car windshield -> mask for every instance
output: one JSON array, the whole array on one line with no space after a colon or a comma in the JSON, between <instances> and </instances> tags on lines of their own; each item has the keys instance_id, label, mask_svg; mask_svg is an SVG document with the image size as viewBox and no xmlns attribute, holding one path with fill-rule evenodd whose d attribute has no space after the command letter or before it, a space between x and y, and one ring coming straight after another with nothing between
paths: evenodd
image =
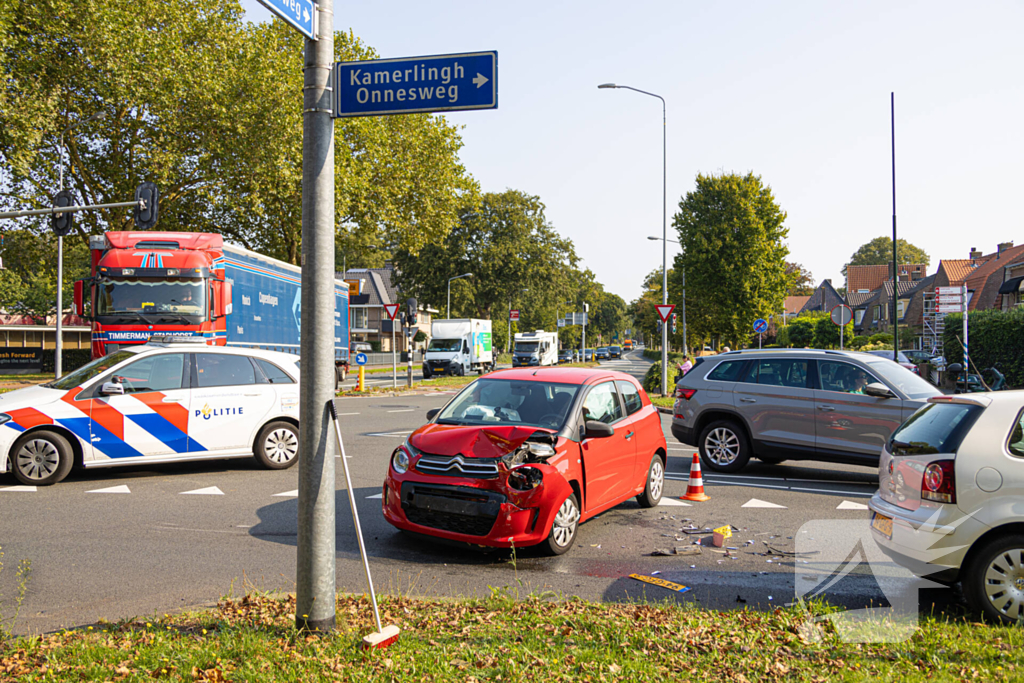
<instances>
[{"instance_id":1,"label":"car windshield","mask_svg":"<svg viewBox=\"0 0 1024 683\"><path fill-rule=\"evenodd\" d=\"M605 347L600 347L602 348L598 348L598 352L607 352L609 348Z\"/></svg>"},{"instance_id":2,"label":"car windshield","mask_svg":"<svg viewBox=\"0 0 1024 683\"><path fill-rule=\"evenodd\" d=\"M867 363L871 370L879 375L911 399L922 399L939 395L943 393L933 385L914 373L892 361L876 361Z\"/></svg>"},{"instance_id":3,"label":"car windshield","mask_svg":"<svg viewBox=\"0 0 1024 683\"><path fill-rule=\"evenodd\" d=\"M579 389L578 385L546 382L496 379L477 379L439 413L436 422L442 424L474 425L489 424L530 425L556 430L565 423L569 409Z\"/></svg>"},{"instance_id":4,"label":"car windshield","mask_svg":"<svg viewBox=\"0 0 1024 683\"><path fill-rule=\"evenodd\" d=\"M461 348L461 339L440 339L436 338L431 340L431 341L426 351L441 352L458 352Z\"/></svg>"},{"instance_id":5,"label":"car windshield","mask_svg":"<svg viewBox=\"0 0 1024 683\"><path fill-rule=\"evenodd\" d=\"M889 451L895 455L923 455L955 452L978 414L984 410L978 406L949 403L930 404L920 409L895 431L890 440Z\"/></svg>"},{"instance_id":6,"label":"car windshield","mask_svg":"<svg viewBox=\"0 0 1024 683\"><path fill-rule=\"evenodd\" d=\"M206 305L203 279L183 279L173 280L149 278L140 279L102 279L97 287L96 302L96 315L101 316L111 316L132 318L141 316L154 318L157 322L162 314L170 313L180 315L195 316L197 322L205 316Z\"/></svg>"},{"instance_id":7,"label":"car windshield","mask_svg":"<svg viewBox=\"0 0 1024 683\"><path fill-rule=\"evenodd\" d=\"M890 350L874 350L867 352L873 355L886 358L892 360L893 356L893 352ZM911 362L905 354L901 351L899 354L899 362L904 363L909 363Z\"/></svg>"},{"instance_id":8,"label":"car windshield","mask_svg":"<svg viewBox=\"0 0 1024 683\"><path fill-rule=\"evenodd\" d=\"M525 353L531 353L536 351L538 346L538 342L534 341L530 341L526 342L515 342L515 351Z\"/></svg>"},{"instance_id":9,"label":"car windshield","mask_svg":"<svg viewBox=\"0 0 1024 683\"><path fill-rule=\"evenodd\" d=\"M69 390L79 386L87 381L136 355L136 351L120 350L111 354L95 360L68 374L43 386L54 389Z\"/></svg>"},{"instance_id":10,"label":"car windshield","mask_svg":"<svg viewBox=\"0 0 1024 683\"><path fill-rule=\"evenodd\" d=\"M620 351L621 349L621 348L617 346L612 346L614 347L610 347L610 350L615 351Z\"/></svg>"}]
</instances>

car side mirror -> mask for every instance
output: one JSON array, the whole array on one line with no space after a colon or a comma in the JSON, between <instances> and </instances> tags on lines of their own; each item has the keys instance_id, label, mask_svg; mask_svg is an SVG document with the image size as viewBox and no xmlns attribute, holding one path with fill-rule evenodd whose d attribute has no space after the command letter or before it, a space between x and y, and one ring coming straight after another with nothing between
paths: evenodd
<instances>
[{"instance_id":1,"label":"car side mirror","mask_svg":"<svg viewBox=\"0 0 1024 683\"><path fill-rule=\"evenodd\" d=\"M875 383L871 383L865 386L864 393L867 395L880 398L892 398L896 396L889 388L882 384L877 382Z\"/></svg>"},{"instance_id":2,"label":"car side mirror","mask_svg":"<svg viewBox=\"0 0 1024 683\"><path fill-rule=\"evenodd\" d=\"M612 426L596 420L586 420L584 427L584 438L603 438L612 436L614 433L614 429Z\"/></svg>"},{"instance_id":3,"label":"car side mirror","mask_svg":"<svg viewBox=\"0 0 1024 683\"><path fill-rule=\"evenodd\" d=\"M111 378L111 380L102 384L100 391L101 395L124 395L124 388L120 377L115 376Z\"/></svg>"},{"instance_id":4,"label":"car side mirror","mask_svg":"<svg viewBox=\"0 0 1024 683\"><path fill-rule=\"evenodd\" d=\"M954 363L946 366L946 371L954 373L959 373L963 371L963 365L959 363Z\"/></svg>"},{"instance_id":5,"label":"car side mirror","mask_svg":"<svg viewBox=\"0 0 1024 683\"><path fill-rule=\"evenodd\" d=\"M434 408L429 410L428 409L426 416L428 421L434 419L441 409L439 408Z\"/></svg>"}]
</instances>

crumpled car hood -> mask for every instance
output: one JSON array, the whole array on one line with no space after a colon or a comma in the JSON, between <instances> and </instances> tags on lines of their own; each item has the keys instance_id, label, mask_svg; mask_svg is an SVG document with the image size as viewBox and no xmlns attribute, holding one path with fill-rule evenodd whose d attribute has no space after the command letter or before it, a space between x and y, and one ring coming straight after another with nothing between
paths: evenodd
<instances>
[{"instance_id":1,"label":"crumpled car hood","mask_svg":"<svg viewBox=\"0 0 1024 683\"><path fill-rule=\"evenodd\" d=\"M411 445L422 452L438 455L453 456L459 454L464 456L484 458L497 458L513 451L536 432L554 434L554 431L530 426L519 426L505 425L485 426L475 425L471 426L427 424L408 437Z\"/></svg>"}]
</instances>

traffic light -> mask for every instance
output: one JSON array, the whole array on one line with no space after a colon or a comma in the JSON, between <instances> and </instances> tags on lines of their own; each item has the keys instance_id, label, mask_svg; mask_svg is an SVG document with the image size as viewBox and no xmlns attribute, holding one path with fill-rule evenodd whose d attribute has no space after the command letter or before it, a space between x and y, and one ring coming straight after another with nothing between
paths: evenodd
<instances>
[{"instance_id":1,"label":"traffic light","mask_svg":"<svg viewBox=\"0 0 1024 683\"><path fill-rule=\"evenodd\" d=\"M408 320L408 326L413 326L418 324L418 303L416 299L411 297L406 301Z\"/></svg>"},{"instance_id":2,"label":"traffic light","mask_svg":"<svg viewBox=\"0 0 1024 683\"><path fill-rule=\"evenodd\" d=\"M676 334L677 327L676 324L676 319L677 317L675 313L672 313L672 323L671 330L672 334Z\"/></svg>"},{"instance_id":3,"label":"traffic light","mask_svg":"<svg viewBox=\"0 0 1024 683\"><path fill-rule=\"evenodd\" d=\"M134 211L134 221L138 230L147 230L152 229L156 225L158 218L159 191L155 183L146 181L140 184L135 193L135 200L137 204ZM141 208L139 202L145 202L145 208Z\"/></svg>"},{"instance_id":4,"label":"traffic light","mask_svg":"<svg viewBox=\"0 0 1024 683\"><path fill-rule=\"evenodd\" d=\"M73 229L73 212L63 212L61 213L52 214L51 224L53 232L58 236L63 237L69 235ZM53 204L54 207L66 207L75 205L75 200L70 190L62 190L54 197Z\"/></svg>"},{"instance_id":5,"label":"traffic light","mask_svg":"<svg viewBox=\"0 0 1024 683\"><path fill-rule=\"evenodd\" d=\"M662 327L663 323L659 320L658 322L657 320L657 333L660 334L662 333Z\"/></svg>"}]
</instances>

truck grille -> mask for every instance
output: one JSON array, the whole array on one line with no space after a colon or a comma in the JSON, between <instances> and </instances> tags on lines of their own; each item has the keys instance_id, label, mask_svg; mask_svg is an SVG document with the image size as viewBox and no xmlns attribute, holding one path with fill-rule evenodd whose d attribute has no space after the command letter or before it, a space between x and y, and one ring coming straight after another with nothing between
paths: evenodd
<instances>
[{"instance_id":1,"label":"truck grille","mask_svg":"<svg viewBox=\"0 0 1024 683\"><path fill-rule=\"evenodd\" d=\"M414 482L403 482L401 490L401 502L403 511L410 522L431 528L474 536L485 536L489 534L506 498L502 494L465 487L418 484Z\"/></svg>"},{"instance_id":2,"label":"truck grille","mask_svg":"<svg viewBox=\"0 0 1024 683\"><path fill-rule=\"evenodd\" d=\"M493 478L498 476L498 459L464 458L460 455L452 456L444 456L424 454L416 461L415 468L419 471L426 473L444 476L456 476L474 478Z\"/></svg>"}]
</instances>

